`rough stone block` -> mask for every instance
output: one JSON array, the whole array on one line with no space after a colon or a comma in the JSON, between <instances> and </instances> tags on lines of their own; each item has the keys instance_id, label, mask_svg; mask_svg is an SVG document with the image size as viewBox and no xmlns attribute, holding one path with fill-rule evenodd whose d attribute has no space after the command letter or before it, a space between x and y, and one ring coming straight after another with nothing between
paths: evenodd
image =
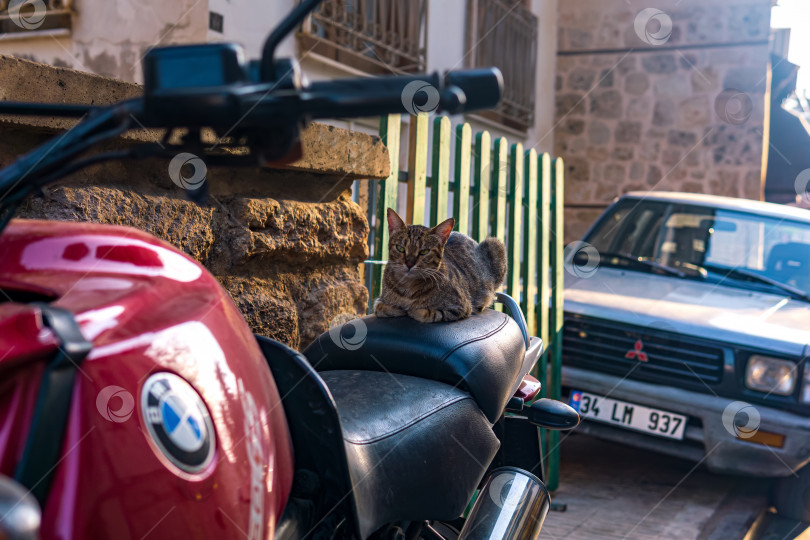
<instances>
[{"instance_id":1,"label":"rough stone block","mask_svg":"<svg viewBox=\"0 0 810 540\"><path fill-rule=\"evenodd\" d=\"M641 120L648 123L652 113L652 99L647 96L642 96L637 98L627 100L627 104L625 118L636 120Z\"/></svg>"},{"instance_id":2,"label":"rough stone block","mask_svg":"<svg viewBox=\"0 0 810 540\"><path fill-rule=\"evenodd\" d=\"M586 112L584 94L564 94L556 97L555 101L556 107L556 118L562 118L569 115L584 115Z\"/></svg>"},{"instance_id":3,"label":"rough stone block","mask_svg":"<svg viewBox=\"0 0 810 540\"><path fill-rule=\"evenodd\" d=\"M605 168L603 177L606 182L615 185L622 183L627 179L627 170L624 165L614 164L607 164Z\"/></svg>"},{"instance_id":4,"label":"rough stone block","mask_svg":"<svg viewBox=\"0 0 810 540\"><path fill-rule=\"evenodd\" d=\"M691 76L692 89L694 93L709 92L716 92L720 90L719 85L719 77L717 71L712 67L708 67L709 68L696 69L692 71Z\"/></svg>"},{"instance_id":5,"label":"rough stone block","mask_svg":"<svg viewBox=\"0 0 810 540\"><path fill-rule=\"evenodd\" d=\"M559 126L560 129L559 134L568 135L578 135L583 133L585 124L583 120L571 118L567 118Z\"/></svg>"},{"instance_id":6,"label":"rough stone block","mask_svg":"<svg viewBox=\"0 0 810 540\"><path fill-rule=\"evenodd\" d=\"M632 160L634 156L634 147L630 146L616 146L613 152L613 155L617 160L626 161Z\"/></svg>"},{"instance_id":7,"label":"rough stone block","mask_svg":"<svg viewBox=\"0 0 810 540\"><path fill-rule=\"evenodd\" d=\"M690 129L710 124L713 112L708 96L702 95L698 95L689 98L681 102L678 108L678 127L684 129Z\"/></svg>"},{"instance_id":8,"label":"rough stone block","mask_svg":"<svg viewBox=\"0 0 810 540\"><path fill-rule=\"evenodd\" d=\"M599 145L607 143L610 139L611 132L607 125L602 122L594 120L589 123L588 132L588 138L590 143L594 145Z\"/></svg>"},{"instance_id":9,"label":"rough stone block","mask_svg":"<svg viewBox=\"0 0 810 540\"><path fill-rule=\"evenodd\" d=\"M645 93L650 86L648 74L639 72L640 73L633 73L627 76L625 80L625 91L634 95L640 95Z\"/></svg>"},{"instance_id":10,"label":"rough stone block","mask_svg":"<svg viewBox=\"0 0 810 540\"><path fill-rule=\"evenodd\" d=\"M695 146L698 140L696 134L692 132L673 130L669 130L667 140L669 144L674 146L691 148Z\"/></svg>"},{"instance_id":11,"label":"rough stone block","mask_svg":"<svg viewBox=\"0 0 810 540\"><path fill-rule=\"evenodd\" d=\"M682 75L678 74L658 79L655 83L654 88L654 95L659 98L682 98L691 95L691 85L689 80Z\"/></svg>"},{"instance_id":12,"label":"rough stone block","mask_svg":"<svg viewBox=\"0 0 810 540\"><path fill-rule=\"evenodd\" d=\"M675 166L681 161L682 157L682 151L676 148L668 148L663 150L661 163L667 168L671 168Z\"/></svg>"},{"instance_id":13,"label":"rough stone block","mask_svg":"<svg viewBox=\"0 0 810 540\"><path fill-rule=\"evenodd\" d=\"M588 91L593 87L596 76L595 70L579 67L571 71L568 76L568 88L577 91Z\"/></svg>"},{"instance_id":14,"label":"rough stone block","mask_svg":"<svg viewBox=\"0 0 810 540\"><path fill-rule=\"evenodd\" d=\"M647 172L646 183L651 188L657 186L662 179L663 175L661 168L657 165L650 165Z\"/></svg>"},{"instance_id":15,"label":"rough stone block","mask_svg":"<svg viewBox=\"0 0 810 540\"><path fill-rule=\"evenodd\" d=\"M647 73L660 74L666 74L675 73L678 69L675 53L656 53L646 55L641 59L642 66Z\"/></svg>"},{"instance_id":16,"label":"rough stone block","mask_svg":"<svg viewBox=\"0 0 810 540\"><path fill-rule=\"evenodd\" d=\"M675 122L677 111L677 106L672 100L660 100L655 103L653 114L652 124L655 126L664 127L673 125Z\"/></svg>"},{"instance_id":17,"label":"rough stone block","mask_svg":"<svg viewBox=\"0 0 810 540\"><path fill-rule=\"evenodd\" d=\"M638 144L641 140L642 125L640 122L620 121L615 133L615 138L616 142L621 143Z\"/></svg>"},{"instance_id":18,"label":"rough stone block","mask_svg":"<svg viewBox=\"0 0 810 540\"><path fill-rule=\"evenodd\" d=\"M643 163L639 162L633 162L630 169L629 176L630 179L635 180L639 179L643 177L645 171L645 167Z\"/></svg>"},{"instance_id":19,"label":"rough stone block","mask_svg":"<svg viewBox=\"0 0 810 540\"><path fill-rule=\"evenodd\" d=\"M596 91L592 92L589 98L590 102L590 113L599 118L620 118L622 114L622 96L620 92L616 90L606 90L602 91Z\"/></svg>"}]
</instances>

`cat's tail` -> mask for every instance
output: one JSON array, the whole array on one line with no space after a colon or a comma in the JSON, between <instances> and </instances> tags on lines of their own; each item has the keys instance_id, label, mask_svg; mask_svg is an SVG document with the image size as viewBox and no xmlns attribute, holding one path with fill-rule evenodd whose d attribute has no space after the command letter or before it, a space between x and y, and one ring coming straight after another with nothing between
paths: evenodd
<instances>
[{"instance_id":1,"label":"cat's tail","mask_svg":"<svg viewBox=\"0 0 810 540\"><path fill-rule=\"evenodd\" d=\"M488 237L479 244L477 248L496 287L497 290L504 282L507 270L507 262L506 249L503 243L499 239L492 237Z\"/></svg>"}]
</instances>

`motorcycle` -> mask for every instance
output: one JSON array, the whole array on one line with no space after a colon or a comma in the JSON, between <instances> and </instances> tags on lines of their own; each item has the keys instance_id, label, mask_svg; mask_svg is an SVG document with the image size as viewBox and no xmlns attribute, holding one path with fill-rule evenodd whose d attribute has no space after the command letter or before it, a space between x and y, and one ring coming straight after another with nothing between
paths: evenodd
<instances>
[{"instance_id":1,"label":"motorcycle","mask_svg":"<svg viewBox=\"0 0 810 540\"><path fill-rule=\"evenodd\" d=\"M506 294L497 295L510 314L488 309L459 322L425 325L409 319L358 318L328 331L301 353L271 339L252 334L227 293L203 267L168 244L135 229L90 224L11 220L17 205L43 187L96 162L199 152L210 165L255 166L296 158L299 131L313 119L361 117L405 112L400 96L409 82L424 81L439 91L441 109L453 114L494 106L500 98L503 78L496 69L308 83L293 59L275 59L275 47L321 0L305 0L269 35L260 61L246 63L237 44L208 44L155 48L144 59L144 96L106 107L1 102L0 114L43 115L82 118L74 127L0 171L0 539L189 537L308 538L535 538L549 509L549 495L543 483L538 428L570 429L580 421L576 411L559 402L537 398L541 385L529 374L543 350L539 338L529 336L519 305ZM88 152L132 128L165 128L162 143L140 144L125 150ZM217 152L204 142L206 129L220 136Z\"/></svg>"}]
</instances>

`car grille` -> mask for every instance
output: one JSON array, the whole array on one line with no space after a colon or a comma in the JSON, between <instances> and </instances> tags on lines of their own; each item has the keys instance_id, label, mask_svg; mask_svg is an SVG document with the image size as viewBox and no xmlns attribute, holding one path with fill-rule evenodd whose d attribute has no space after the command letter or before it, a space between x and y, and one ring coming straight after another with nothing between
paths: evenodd
<instances>
[{"instance_id":1,"label":"car grille","mask_svg":"<svg viewBox=\"0 0 810 540\"><path fill-rule=\"evenodd\" d=\"M637 327L566 316L563 332L563 360L565 364L623 376L629 378L651 380L668 383L672 382L693 383L708 385L719 383L723 373L723 349L680 336L676 333L661 331L645 327Z\"/></svg>"}]
</instances>

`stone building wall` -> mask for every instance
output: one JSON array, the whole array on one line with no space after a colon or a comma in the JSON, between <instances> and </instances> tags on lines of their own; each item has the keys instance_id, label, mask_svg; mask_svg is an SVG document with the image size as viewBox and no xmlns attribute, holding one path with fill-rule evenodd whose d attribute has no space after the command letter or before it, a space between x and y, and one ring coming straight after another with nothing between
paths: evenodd
<instances>
[{"instance_id":1,"label":"stone building wall","mask_svg":"<svg viewBox=\"0 0 810 540\"><path fill-rule=\"evenodd\" d=\"M566 160L566 242L578 239L614 197L629 191L642 190L697 192L755 199L760 199L766 82L768 73L770 0L701 0L629 2L625 0L568 0L559 3L559 46L557 59L555 153Z\"/></svg>"},{"instance_id":2,"label":"stone building wall","mask_svg":"<svg viewBox=\"0 0 810 540\"><path fill-rule=\"evenodd\" d=\"M295 348L304 348L338 317L365 313L369 295L361 281L358 265L367 258L368 225L362 209L350 199L351 182L357 178L386 178L390 169L390 158L379 138L322 125L312 125L303 135L304 157L283 170L208 167L209 201L203 207L189 201L168 175L168 159L155 159L108 163L84 170L46 189L44 196L28 199L17 216L27 218L95 222L136 227L169 242L205 265L229 292L253 331L279 340ZM140 93L140 86L66 69L0 56L0 100L109 104ZM72 121L62 119L0 117L0 167L69 127ZM110 144L117 147L155 139L155 133L141 131Z\"/></svg>"}]
</instances>

